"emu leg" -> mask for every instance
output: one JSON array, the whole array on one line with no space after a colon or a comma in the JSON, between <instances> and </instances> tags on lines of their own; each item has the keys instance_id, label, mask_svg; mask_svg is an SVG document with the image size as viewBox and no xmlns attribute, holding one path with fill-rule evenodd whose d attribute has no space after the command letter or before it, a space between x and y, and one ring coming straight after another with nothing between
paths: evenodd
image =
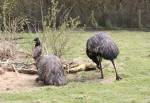
<instances>
[{"instance_id":1,"label":"emu leg","mask_svg":"<svg viewBox=\"0 0 150 103\"><path fill-rule=\"evenodd\" d=\"M101 65L101 61L98 66L97 64L97 66L101 73L101 75L100 79L103 79L104 78L103 73L102 66Z\"/></svg>"},{"instance_id":2,"label":"emu leg","mask_svg":"<svg viewBox=\"0 0 150 103\"><path fill-rule=\"evenodd\" d=\"M122 79L118 74L116 68L114 61L115 60L111 60L112 63L114 67L116 75L116 80L118 80Z\"/></svg>"},{"instance_id":3,"label":"emu leg","mask_svg":"<svg viewBox=\"0 0 150 103\"><path fill-rule=\"evenodd\" d=\"M101 67L102 58L101 57L97 57L97 63L96 63L99 70L100 70L101 74L100 80L101 79L105 78L104 77L103 74L102 65Z\"/></svg>"}]
</instances>

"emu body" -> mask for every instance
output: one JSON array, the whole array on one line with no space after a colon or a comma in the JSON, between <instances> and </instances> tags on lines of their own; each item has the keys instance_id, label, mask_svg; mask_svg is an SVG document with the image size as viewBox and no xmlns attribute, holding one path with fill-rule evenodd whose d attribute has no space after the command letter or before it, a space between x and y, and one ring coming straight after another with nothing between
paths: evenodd
<instances>
[{"instance_id":1,"label":"emu body","mask_svg":"<svg viewBox=\"0 0 150 103\"><path fill-rule=\"evenodd\" d=\"M100 69L101 73L101 77L99 78L103 79L104 78L103 73L102 67L101 65L102 59L110 60L112 63L114 67L116 75L116 80L117 80L121 79L118 74L115 66L114 59L116 59L119 53L119 50L117 46L113 40L111 38L106 32L100 32L96 34L87 40L86 49L86 53L89 58L95 63L97 64L98 69Z\"/></svg>"},{"instance_id":2,"label":"emu body","mask_svg":"<svg viewBox=\"0 0 150 103\"><path fill-rule=\"evenodd\" d=\"M33 57L35 61L36 66L38 70L38 75L39 77L35 80L39 81L39 80L44 82L45 85L55 85L57 86L66 84L66 79L64 73L63 66L60 59L56 56L51 54L52 55L46 55L42 56L41 53L42 55L42 47L40 42L38 38L36 38L34 39L35 43L35 46L33 52Z\"/></svg>"}]
</instances>

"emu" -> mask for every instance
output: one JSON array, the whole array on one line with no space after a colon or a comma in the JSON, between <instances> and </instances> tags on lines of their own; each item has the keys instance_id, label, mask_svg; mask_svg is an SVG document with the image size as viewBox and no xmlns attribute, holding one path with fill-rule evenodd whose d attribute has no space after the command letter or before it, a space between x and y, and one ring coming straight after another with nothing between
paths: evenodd
<instances>
[{"instance_id":1,"label":"emu","mask_svg":"<svg viewBox=\"0 0 150 103\"><path fill-rule=\"evenodd\" d=\"M37 36L34 40L35 44L35 46L33 50L33 59L34 57L36 67L38 71L38 78L36 78L36 81L44 81L42 82L46 85L53 85L58 86L67 84L66 83L66 79L64 73L63 66L60 59L56 56L51 54L52 55L46 55L42 56L42 46L40 41L38 37Z\"/></svg>"},{"instance_id":2,"label":"emu","mask_svg":"<svg viewBox=\"0 0 150 103\"><path fill-rule=\"evenodd\" d=\"M104 78L103 73L102 67L101 65L102 59L110 60L112 63L115 70L116 77L116 81L117 80L123 79L118 75L114 61L114 59L116 59L119 53L119 50L117 46L113 40L111 38L106 32L100 32L96 34L87 40L86 49L86 53L89 58L95 63L96 63L97 67L100 71L101 72L101 76L100 79L103 79Z\"/></svg>"}]
</instances>

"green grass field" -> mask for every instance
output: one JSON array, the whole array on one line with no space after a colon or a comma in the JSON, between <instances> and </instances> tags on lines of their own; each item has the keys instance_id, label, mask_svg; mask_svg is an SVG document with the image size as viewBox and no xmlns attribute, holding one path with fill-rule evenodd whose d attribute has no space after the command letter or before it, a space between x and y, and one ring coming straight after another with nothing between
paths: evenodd
<instances>
[{"instance_id":1,"label":"green grass field","mask_svg":"<svg viewBox=\"0 0 150 103\"><path fill-rule=\"evenodd\" d=\"M0 103L150 103L150 32L124 31L108 31L111 35L113 39L118 45L120 49L120 54L116 60L117 64L123 63L123 66L121 68L117 68L119 73L123 79L120 81L114 81L111 83L102 83L99 81L76 82L70 82L66 85L61 87L48 86L42 87L32 88L28 90L10 91L0 91ZM73 37L70 43L71 46L72 44L71 50L67 51L65 57L67 58L71 58L80 57L87 58L84 49L85 51L85 44L87 39L95 33L93 32L87 32L81 31L83 32L73 32ZM105 67L104 72L105 79L113 77L115 76L113 69L110 71L106 68ZM90 76L90 72L87 72L88 76ZM93 75L92 73L91 76Z\"/></svg>"}]
</instances>

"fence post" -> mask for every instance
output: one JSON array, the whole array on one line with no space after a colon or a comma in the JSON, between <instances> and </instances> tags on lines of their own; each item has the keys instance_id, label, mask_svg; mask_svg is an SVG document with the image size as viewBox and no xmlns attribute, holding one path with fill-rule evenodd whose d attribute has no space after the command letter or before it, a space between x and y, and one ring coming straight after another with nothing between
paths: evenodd
<instances>
[{"instance_id":1,"label":"fence post","mask_svg":"<svg viewBox=\"0 0 150 103\"><path fill-rule=\"evenodd\" d=\"M142 13L141 9L138 9L138 28L141 29L143 28L142 21Z\"/></svg>"}]
</instances>

